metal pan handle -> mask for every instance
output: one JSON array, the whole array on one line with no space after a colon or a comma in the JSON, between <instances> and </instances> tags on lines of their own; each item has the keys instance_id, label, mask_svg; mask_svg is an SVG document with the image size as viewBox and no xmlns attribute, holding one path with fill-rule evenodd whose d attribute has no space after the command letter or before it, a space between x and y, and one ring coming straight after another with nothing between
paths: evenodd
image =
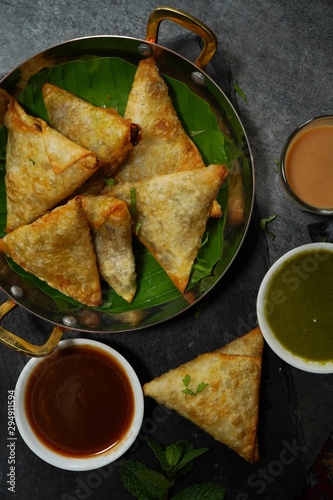
<instances>
[{"instance_id":1,"label":"metal pan handle","mask_svg":"<svg viewBox=\"0 0 333 500\"><path fill-rule=\"evenodd\" d=\"M8 331L0 325L0 342L14 350L33 357L43 357L47 356L53 352L61 339L65 329L58 326L55 327L46 343L40 346L35 345L28 342L14 334ZM0 322L6 314L10 312L17 304L10 299L9 298L6 302L0 305Z\"/></svg>"},{"instance_id":2,"label":"metal pan handle","mask_svg":"<svg viewBox=\"0 0 333 500\"><path fill-rule=\"evenodd\" d=\"M209 62L211 60L217 49L218 42L216 37L209 27L196 18L180 10L170 7L159 7L152 12L148 20L146 35L146 39L148 42L157 43L159 26L162 20L169 20L174 22L200 36L203 42L203 49L194 63L199 69L204 69Z\"/></svg>"}]
</instances>

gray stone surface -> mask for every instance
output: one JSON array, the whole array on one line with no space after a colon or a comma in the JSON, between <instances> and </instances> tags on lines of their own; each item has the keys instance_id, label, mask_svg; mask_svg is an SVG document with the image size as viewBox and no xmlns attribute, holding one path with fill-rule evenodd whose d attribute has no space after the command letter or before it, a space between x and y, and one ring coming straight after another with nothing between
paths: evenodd
<instances>
[{"instance_id":1,"label":"gray stone surface","mask_svg":"<svg viewBox=\"0 0 333 500\"><path fill-rule=\"evenodd\" d=\"M170 0L167 4L187 11L208 25L215 33L219 41L219 50L230 62L234 78L246 95L248 103L239 98L240 115L248 135L254 159L256 182L256 197L261 218L278 215L268 226L276 238L267 238L271 263L291 248L309 242L307 224L323 221L321 217L300 212L281 195L278 188L275 161L279 156L284 142L291 131L303 122L315 116L333 113L333 4L331 0L186 0L174 2ZM76 37L108 34L144 38L148 16L156 5L152 1L90 0L34 0L0 0L0 75L4 75L26 59L50 46ZM331 385L333 381L332 376L312 375L293 369L294 380L309 452L309 463L313 461L332 429L333 405ZM167 22L161 26L160 39L181 33L181 28Z\"/></svg>"}]
</instances>

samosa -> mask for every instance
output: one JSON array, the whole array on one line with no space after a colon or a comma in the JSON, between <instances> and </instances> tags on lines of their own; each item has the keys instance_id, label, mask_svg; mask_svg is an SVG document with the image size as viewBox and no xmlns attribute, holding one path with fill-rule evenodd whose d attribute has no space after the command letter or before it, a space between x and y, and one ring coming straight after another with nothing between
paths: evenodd
<instances>
[{"instance_id":1,"label":"samosa","mask_svg":"<svg viewBox=\"0 0 333 500\"><path fill-rule=\"evenodd\" d=\"M194 359L177 367L145 384L143 388L144 394L153 398L159 403L175 411L204 430L216 439L229 447L250 463L254 463L259 460L257 431L258 423L263 342L262 334L258 329L254 336L250 333L238 339L223 351L223 349L208 353L201 354ZM230 352L233 346L235 350L234 355ZM248 342L247 335L252 336ZM256 354L253 356L253 348Z\"/></svg>"},{"instance_id":2,"label":"samosa","mask_svg":"<svg viewBox=\"0 0 333 500\"><path fill-rule=\"evenodd\" d=\"M140 124L142 131L142 139L135 149L128 157L116 174L117 180L128 181L134 181L146 179L158 174L163 174L204 167L205 165L199 151L184 129L174 107L168 92L168 87L159 72L154 58L149 58L139 61L132 87L129 96L124 116Z\"/></svg>"},{"instance_id":3,"label":"samosa","mask_svg":"<svg viewBox=\"0 0 333 500\"><path fill-rule=\"evenodd\" d=\"M212 205L222 184L227 176L227 169L221 165L211 165L207 167L161 175L157 175L144 181L130 182L120 182L106 188L103 192L124 200L130 207L134 197L134 206L132 206L137 237L146 247L164 269L174 284L181 292L185 291L190 275L193 263L197 255L210 213Z\"/></svg>"},{"instance_id":4,"label":"samosa","mask_svg":"<svg viewBox=\"0 0 333 500\"><path fill-rule=\"evenodd\" d=\"M81 197L82 204L87 216L91 229L99 270L102 277L113 288L116 293L130 303L132 301L136 291L136 280L135 263L132 245L132 240L131 217L127 206L125 202L108 195L90 195Z\"/></svg>"},{"instance_id":5,"label":"samosa","mask_svg":"<svg viewBox=\"0 0 333 500\"><path fill-rule=\"evenodd\" d=\"M111 176L133 148L139 139L140 127L128 119L122 118L115 109L111 108L98 107L65 90L50 83L45 83L42 88L43 96L51 126L73 141L95 153L99 161L102 175Z\"/></svg>"},{"instance_id":6,"label":"samosa","mask_svg":"<svg viewBox=\"0 0 333 500\"><path fill-rule=\"evenodd\" d=\"M5 176L7 211L7 222L6 229L7 233L24 224L29 224L71 195L80 186L98 169L98 160L94 154L71 141L55 130L51 128L42 119L29 116L16 100L11 100L4 118L5 124L8 129L8 138L6 152L6 172Z\"/></svg>"},{"instance_id":7,"label":"samosa","mask_svg":"<svg viewBox=\"0 0 333 500\"><path fill-rule=\"evenodd\" d=\"M21 226L0 239L0 251L8 256L26 271L36 276L53 288L78 301L89 306L99 306L102 301L100 279L88 221L79 198L77 197L67 203L54 209L30 224Z\"/></svg>"},{"instance_id":8,"label":"samosa","mask_svg":"<svg viewBox=\"0 0 333 500\"><path fill-rule=\"evenodd\" d=\"M125 112L125 116L140 124L142 139L122 164L115 175L116 180L130 182L148 179L156 175L162 175L177 172L202 168L206 166L198 149L185 130L181 121L175 109L166 83L160 74L155 60L151 57L139 62L132 87L129 96ZM218 218L222 215L220 206L215 199L211 207L210 216Z\"/></svg>"}]
</instances>

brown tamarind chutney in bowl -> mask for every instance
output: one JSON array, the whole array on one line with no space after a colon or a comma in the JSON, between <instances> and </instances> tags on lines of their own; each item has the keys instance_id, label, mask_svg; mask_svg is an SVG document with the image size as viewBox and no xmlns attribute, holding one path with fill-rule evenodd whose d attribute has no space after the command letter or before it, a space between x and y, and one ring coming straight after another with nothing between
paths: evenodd
<instances>
[{"instance_id":1,"label":"brown tamarind chutney in bowl","mask_svg":"<svg viewBox=\"0 0 333 500\"><path fill-rule=\"evenodd\" d=\"M108 346L96 341L81 339L62 340L54 353L44 359L31 359L20 374L15 391L16 410L15 417L19 432L30 449L43 460L59 468L78 471L96 469L114 461L124 454L133 443L137 436L141 427L144 406L141 385L132 367L123 356Z\"/></svg>"}]
</instances>

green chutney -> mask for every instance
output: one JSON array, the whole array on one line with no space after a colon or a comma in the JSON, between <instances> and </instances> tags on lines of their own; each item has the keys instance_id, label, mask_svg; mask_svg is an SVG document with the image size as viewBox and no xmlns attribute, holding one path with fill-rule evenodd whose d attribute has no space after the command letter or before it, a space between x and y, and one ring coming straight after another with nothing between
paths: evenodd
<instances>
[{"instance_id":1,"label":"green chutney","mask_svg":"<svg viewBox=\"0 0 333 500\"><path fill-rule=\"evenodd\" d=\"M332 250L322 249L314 251L306 250L300 254L292 256L273 275L268 285L267 294L267 299L265 303L265 317L273 333L280 343L292 353L309 361L324 362L333 360L333 244Z\"/></svg>"}]
</instances>

